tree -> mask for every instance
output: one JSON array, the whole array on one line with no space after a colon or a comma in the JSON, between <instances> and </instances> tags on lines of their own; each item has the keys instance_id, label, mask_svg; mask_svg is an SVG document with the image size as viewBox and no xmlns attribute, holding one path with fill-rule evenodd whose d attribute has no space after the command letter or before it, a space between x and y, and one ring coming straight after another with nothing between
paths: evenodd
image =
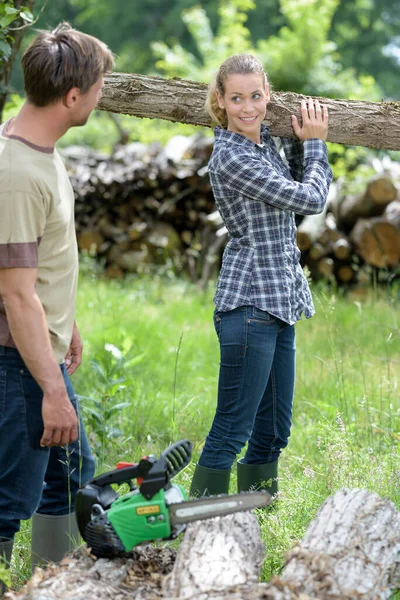
<instances>
[{"instance_id":1,"label":"tree","mask_svg":"<svg viewBox=\"0 0 400 600\"><path fill-rule=\"evenodd\" d=\"M376 80L382 89L384 94L394 99L400 99L399 79L400 75L400 3L396 0L341 0L333 19L329 39L334 41L341 54L343 64L345 68L353 68L358 75L372 75Z\"/></svg>"},{"instance_id":2,"label":"tree","mask_svg":"<svg viewBox=\"0 0 400 600\"><path fill-rule=\"evenodd\" d=\"M309 0L302 2L295 0L279 0L280 13L286 23L278 31L276 35L270 35L266 40L259 40L254 46L247 24L248 15L255 11L256 5L253 0L219 0L219 24L217 32L213 32L210 21L204 9L197 7L184 11L182 17L196 45L196 53L189 51L179 42L169 45L165 42L154 42L152 48L158 58L156 66L163 74L201 81L209 81L212 74L223 60L232 53L249 52L255 54L261 60L274 87L279 90L306 94L359 99L378 100L379 90L372 77L357 77L354 70L343 68L340 56L334 43L327 40L332 20L340 0Z\"/></svg>"},{"instance_id":3,"label":"tree","mask_svg":"<svg viewBox=\"0 0 400 600\"><path fill-rule=\"evenodd\" d=\"M35 0L5 0L3 4L0 4L0 124L2 120L2 114L5 104L9 88L8 86L13 65L19 49L25 29L32 24L33 20L32 12L34 7Z\"/></svg>"}]
</instances>

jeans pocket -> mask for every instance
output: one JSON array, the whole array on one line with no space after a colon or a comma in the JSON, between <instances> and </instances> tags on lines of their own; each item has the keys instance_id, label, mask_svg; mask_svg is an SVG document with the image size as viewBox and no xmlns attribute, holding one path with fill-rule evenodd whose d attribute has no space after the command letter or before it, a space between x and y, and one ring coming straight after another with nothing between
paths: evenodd
<instances>
[{"instance_id":1,"label":"jeans pocket","mask_svg":"<svg viewBox=\"0 0 400 600\"><path fill-rule=\"evenodd\" d=\"M251 311L249 313L249 323L259 323L267 325L271 324L275 322L275 317L266 311L264 311L255 307L252 307Z\"/></svg>"},{"instance_id":2,"label":"jeans pocket","mask_svg":"<svg viewBox=\"0 0 400 600\"><path fill-rule=\"evenodd\" d=\"M3 418L5 410L6 392L7 372L4 370L0 370L0 420Z\"/></svg>"}]
</instances>

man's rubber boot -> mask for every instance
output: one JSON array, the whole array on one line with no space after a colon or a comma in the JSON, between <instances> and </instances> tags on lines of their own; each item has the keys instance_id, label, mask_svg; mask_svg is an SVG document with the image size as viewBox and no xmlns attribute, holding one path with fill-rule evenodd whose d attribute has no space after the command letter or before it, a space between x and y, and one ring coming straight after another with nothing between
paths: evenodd
<instances>
[{"instance_id":1,"label":"man's rubber boot","mask_svg":"<svg viewBox=\"0 0 400 600\"><path fill-rule=\"evenodd\" d=\"M273 497L278 491L278 461L262 464L249 464L242 462L244 460L240 458L237 464L237 486L239 492L244 491L267 490Z\"/></svg>"},{"instance_id":2,"label":"man's rubber boot","mask_svg":"<svg viewBox=\"0 0 400 600\"><path fill-rule=\"evenodd\" d=\"M213 495L228 494L230 477L231 470L210 469L197 464L195 470L192 481L190 491L190 497L212 496Z\"/></svg>"},{"instance_id":3,"label":"man's rubber boot","mask_svg":"<svg viewBox=\"0 0 400 600\"><path fill-rule=\"evenodd\" d=\"M14 541L8 538L0 537L0 564L4 565L8 568L10 564L12 553L13 545ZM6 584L0 579L0 597L4 594L7 588Z\"/></svg>"},{"instance_id":4,"label":"man's rubber boot","mask_svg":"<svg viewBox=\"0 0 400 600\"><path fill-rule=\"evenodd\" d=\"M35 513L32 518L31 562L33 568L51 562L59 562L68 553L74 550L80 544L80 538L75 513L57 516Z\"/></svg>"}]
</instances>

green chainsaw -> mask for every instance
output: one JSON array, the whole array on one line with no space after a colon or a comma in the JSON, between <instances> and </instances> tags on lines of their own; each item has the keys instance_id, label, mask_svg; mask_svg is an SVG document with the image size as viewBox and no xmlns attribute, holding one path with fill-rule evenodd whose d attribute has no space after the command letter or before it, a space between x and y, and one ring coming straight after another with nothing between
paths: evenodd
<instances>
[{"instance_id":1,"label":"green chainsaw","mask_svg":"<svg viewBox=\"0 0 400 600\"><path fill-rule=\"evenodd\" d=\"M142 458L139 463L118 463L117 468L92 479L78 491L76 498L76 518L81 535L96 557L112 557L128 551L139 544L159 540L174 539L183 531L188 523L196 521L266 506L271 502L271 496L265 491L206 497L189 500L183 487L178 484L171 484L170 479L188 465L191 459L192 445L189 440L182 440L168 447L161 455L159 459L152 455ZM127 483L130 491L121 497L110 485ZM136 480L136 487L132 480Z\"/></svg>"}]
</instances>

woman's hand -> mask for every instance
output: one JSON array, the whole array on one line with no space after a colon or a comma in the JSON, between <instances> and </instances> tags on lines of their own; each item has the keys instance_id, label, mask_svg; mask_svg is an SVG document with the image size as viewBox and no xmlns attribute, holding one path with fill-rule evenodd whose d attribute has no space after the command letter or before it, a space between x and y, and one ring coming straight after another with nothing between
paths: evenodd
<instances>
[{"instance_id":1,"label":"woman's hand","mask_svg":"<svg viewBox=\"0 0 400 600\"><path fill-rule=\"evenodd\" d=\"M314 102L312 98L310 98L307 103L305 99L301 101L302 126L300 126L296 116L292 115L292 125L294 132L298 138L302 141L313 138L317 138L326 141L328 132L328 109L326 105L320 105L320 104L317 98Z\"/></svg>"}]
</instances>

